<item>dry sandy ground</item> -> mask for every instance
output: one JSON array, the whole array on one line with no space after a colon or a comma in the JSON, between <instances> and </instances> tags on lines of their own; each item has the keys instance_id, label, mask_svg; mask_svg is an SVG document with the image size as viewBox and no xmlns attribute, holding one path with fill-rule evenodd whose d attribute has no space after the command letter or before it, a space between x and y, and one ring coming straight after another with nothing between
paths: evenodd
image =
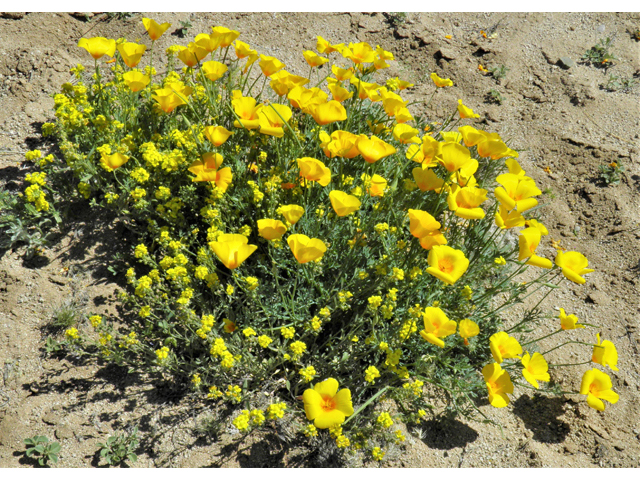
<instances>
[{"instance_id":1,"label":"dry sandy ground","mask_svg":"<svg viewBox=\"0 0 640 480\"><path fill-rule=\"evenodd\" d=\"M408 434L406 451L391 452L391 465L417 467L640 466L640 333L638 329L640 265L640 104L638 87L627 92L602 90L609 74L640 80L640 45L630 33L640 28L639 14L410 14L397 23L384 14L192 14L189 37L218 24L237 29L252 47L283 60L293 73L305 74L301 51L315 47L315 34L334 42L368 41L393 52L396 59L390 73L417 83L411 98L427 99L433 88L427 76L433 71L456 82L454 87L438 94L425 113L440 118L453 109L459 98L481 115L479 128L499 133L520 151L521 166L545 189L543 219L551 232L541 251L552 256L551 238L567 249L583 251L595 271L584 286L565 285L545 302L546 309L562 307L595 326L618 347L620 371L611 373L620 401L602 413L590 409L579 394L555 398L531 396L530 391L516 391L515 401L502 411L483 405L481 410L503 425L503 430L480 423L434 419L425 424L422 437ZM206 409L172 401L153 387L126 373L73 359L47 360L42 350L52 310L70 300L93 312L112 309L113 293L118 287L106 271L111 241L123 233L116 228L98 228L102 219L80 212L66 233L37 261L26 261L21 250L0 252L0 361L5 367L0 389L0 467L31 466L22 459L23 438L38 434L57 439L63 445L59 467L101 466L96 443L129 425L139 424L142 436L138 466L329 466L341 464L333 454L308 454L304 443L283 444L273 432L239 441L238 436L225 431L216 443L194 433L193 428ZM38 134L41 123L52 117L52 95L70 76L68 69L87 57L75 44L83 35L146 40L139 13L130 19L85 18L62 13L0 19L0 183L14 189L24 152L35 147L46 149ZM612 51L619 59L608 72L579 62L583 53L605 36L615 36ZM608 186L599 180L599 166L621 161L627 169L619 186ZM567 390L577 391L584 366L553 372ZM499 81L479 72L478 65L509 67L506 77ZM579 357L559 350L555 363L575 362L591 355L587 346ZM189 14L144 14L177 26ZM583 330L574 334L585 342L594 342L594 330ZM487 94L494 88L505 98L501 105L491 102ZM188 41L165 34L159 47ZM567 70L557 61L566 55L577 63ZM358 458L350 458L345 465L360 465ZM549 324L540 333L555 329Z\"/></svg>"}]
</instances>

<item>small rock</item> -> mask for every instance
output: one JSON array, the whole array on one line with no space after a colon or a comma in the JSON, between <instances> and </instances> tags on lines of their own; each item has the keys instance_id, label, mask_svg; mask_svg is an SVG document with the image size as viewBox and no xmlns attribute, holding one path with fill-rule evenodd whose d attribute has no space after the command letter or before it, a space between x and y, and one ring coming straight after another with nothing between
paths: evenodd
<instances>
[{"instance_id":1,"label":"small rock","mask_svg":"<svg viewBox=\"0 0 640 480\"><path fill-rule=\"evenodd\" d=\"M61 417L56 413L52 411L51 411L47 413L42 417L42 421L50 425L58 425L61 421Z\"/></svg>"},{"instance_id":2,"label":"small rock","mask_svg":"<svg viewBox=\"0 0 640 480\"><path fill-rule=\"evenodd\" d=\"M591 430L598 435L604 439L607 440L610 438L609 434L602 428L592 423L587 424Z\"/></svg>"},{"instance_id":3,"label":"small rock","mask_svg":"<svg viewBox=\"0 0 640 480\"><path fill-rule=\"evenodd\" d=\"M569 57L565 56L564 56L559 59L557 64L561 67L565 69L569 69L575 66L576 62Z\"/></svg>"},{"instance_id":4,"label":"small rock","mask_svg":"<svg viewBox=\"0 0 640 480\"><path fill-rule=\"evenodd\" d=\"M613 444L613 445L616 450L621 451L625 450L626 447L623 441L618 441Z\"/></svg>"},{"instance_id":5,"label":"small rock","mask_svg":"<svg viewBox=\"0 0 640 480\"><path fill-rule=\"evenodd\" d=\"M0 15L3 18L11 19L16 20L22 19L26 14L27 13L21 12L2 12Z\"/></svg>"},{"instance_id":6,"label":"small rock","mask_svg":"<svg viewBox=\"0 0 640 480\"><path fill-rule=\"evenodd\" d=\"M68 284L69 283L68 279L59 275L49 275L49 280L53 283L64 286Z\"/></svg>"},{"instance_id":7,"label":"small rock","mask_svg":"<svg viewBox=\"0 0 640 480\"><path fill-rule=\"evenodd\" d=\"M572 455L577 453L578 452L578 448L576 444L570 441L566 441L564 445L564 449L566 453L572 454Z\"/></svg>"},{"instance_id":8,"label":"small rock","mask_svg":"<svg viewBox=\"0 0 640 480\"><path fill-rule=\"evenodd\" d=\"M444 59L447 60L452 60L456 58L456 54L455 53L452 49L444 47L445 48L440 48L437 53Z\"/></svg>"},{"instance_id":9,"label":"small rock","mask_svg":"<svg viewBox=\"0 0 640 480\"><path fill-rule=\"evenodd\" d=\"M70 426L64 425L62 426L61 426L55 430L55 435L57 439L62 440L70 438L74 437L73 436L73 431Z\"/></svg>"},{"instance_id":10,"label":"small rock","mask_svg":"<svg viewBox=\"0 0 640 480\"><path fill-rule=\"evenodd\" d=\"M609 304L610 301L608 296L604 293L599 291L594 291L587 295L587 300L597 305L605 305Z\"/></svg>"}]
</instances>

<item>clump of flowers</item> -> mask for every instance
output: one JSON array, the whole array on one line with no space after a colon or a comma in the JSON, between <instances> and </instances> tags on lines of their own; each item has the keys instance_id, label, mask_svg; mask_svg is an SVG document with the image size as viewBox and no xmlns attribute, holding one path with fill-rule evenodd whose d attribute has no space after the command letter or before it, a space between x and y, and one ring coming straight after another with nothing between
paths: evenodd
<instances>
[{"instance_id":1,"label":"clump of flowers","mask_svg":"<svg viewBox=\"0 0 640 480\"><path fill-rule=\"evenodd\" d=\"M504 408L519 385L553 395L553 356L533 349L542 339L563 334L562 345L575 345L568 331L585 326L562 310L557 332L538 339L530 333L541 318L536 310L504 325L502 311L519 302L532 290L565 280L582 285L592 270L579 252L559 252L553 260L544 256L546 228L533 216L541 192L516 161L518 154L498 134L473 127L474 110L460 100L441 123L412 108L402 94L412 84L383 76L394 54L366 43L332 44L318 36L317 52L303 53L311 71L302 77L276 58L262 55L239 39L241 33L218 26L188 44L169 47L167 65L153 66L153 45L169 26L144 19L151 43L147 48L106 39L82 39L78 45L91 54L92 74L76 67L76 85L65 84L54 99L57 123L46 130L56 136L63 159L44 162L40 151L27 154L43 171L30 173L22 202L37 215L53 214L64 185L58 171L75 177L74 199L126 217L135 239L128 251L133 266L125 273L130 288L121 300L134 315L125 319L91 316L92 332L67 330L67 346L146 373L183 381L203 401L245 406L224 420L243 433L272 422L297 421L304 436L330 435L340 449L366 448L374 460L383 460L388 445L400 443L405 436L392 425L420 421L429 405L424 384L446 392L450 410L472 416L476 408L471 399L487 395L492 406ZM596 369L586 372L580 390L595 409L618 400L605 373ZM596 339L592 361L617 370L617 353L611 341ZM252 404L266 383L278 385L270 406ZM433 74L433 89L454 88L455 82ZM537 270L538 278L523 285L516 278L527 269ZM393 417L379 408L382 400L400 405ZM518 231L517 246L502 239Z\"/></svg>"}]
</instances>

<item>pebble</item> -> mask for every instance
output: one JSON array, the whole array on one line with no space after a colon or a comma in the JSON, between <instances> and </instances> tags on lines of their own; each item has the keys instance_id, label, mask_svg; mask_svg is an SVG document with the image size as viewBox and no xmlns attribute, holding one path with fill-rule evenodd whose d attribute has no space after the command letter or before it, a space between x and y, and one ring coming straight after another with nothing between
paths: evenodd
<instances>
[{"instance_id":1,"label":"pebble","mask_svg":"<svg viewBox=\"0 0 640 480\"><path fill-rule=\"evenodd\" d=\"M559 66L560 66L565 69L569 69L575 66L576 62L569 57L565 56L562 56L558 61Z\"/></svg>"}]
</instances>

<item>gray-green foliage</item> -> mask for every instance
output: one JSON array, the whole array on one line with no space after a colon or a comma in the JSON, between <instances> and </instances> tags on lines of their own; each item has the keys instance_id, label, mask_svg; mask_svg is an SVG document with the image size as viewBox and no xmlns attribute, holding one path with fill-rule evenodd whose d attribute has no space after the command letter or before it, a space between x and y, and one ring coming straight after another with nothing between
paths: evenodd
<instances>
[{"instance_id":1,"label":"gray-green foliage","mask_svg":"<svg viewBox=\"0 0 640 480\"><path fill-rule=\"evenodd\" d=\"M51 442L46 436L35 436L33 437L24 439L25 446L27 447L24 455L29 458L36 458L40 466L47 466L49 461L56 463L58 462L58 454L62 448L58 442Z\"/></svg>"},{"instance_id":2,"label":"gray-green foliage","mask_svg":"<svg viewBox=\"0 0 640 480\"><path fill-rule=\"evenodd\" d=\"M138 445L139 441L137 436L138 428L134 427L130 434L121 434L109 437L105 443L98 443L98 447L100 448L100 456L110 465L118 465L127 460L131 462L137 462L137 456L134 452Z\"/></svg>"}]
</instances>

